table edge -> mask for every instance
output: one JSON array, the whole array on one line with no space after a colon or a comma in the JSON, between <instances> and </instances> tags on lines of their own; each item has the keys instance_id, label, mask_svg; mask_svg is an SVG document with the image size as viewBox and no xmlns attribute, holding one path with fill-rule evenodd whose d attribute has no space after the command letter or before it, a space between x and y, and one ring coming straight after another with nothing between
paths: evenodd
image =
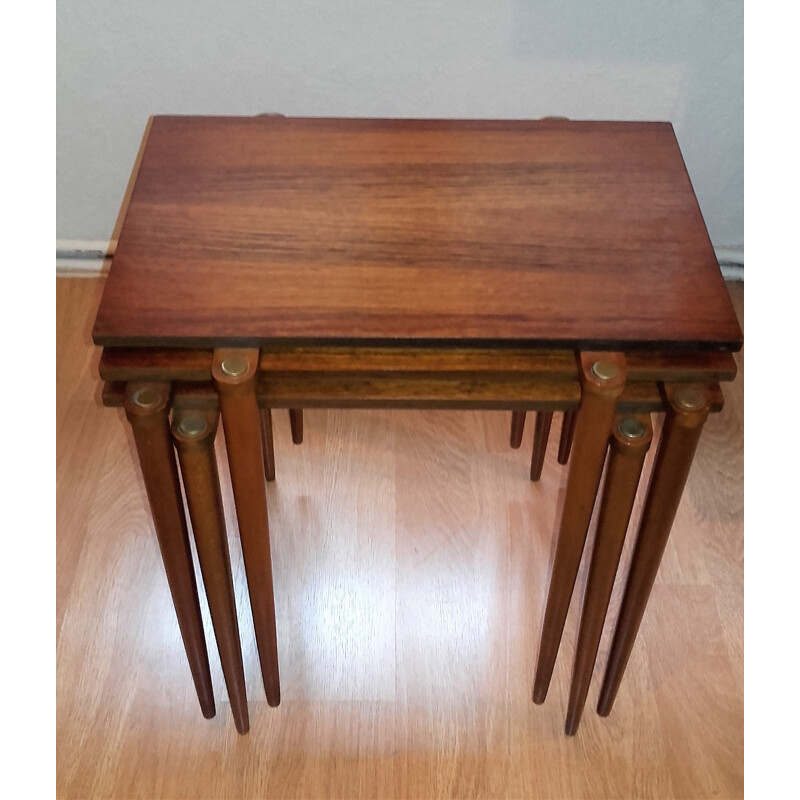
<instances>
[{"instance_id":1,"label":"table edge","mask_svg":"<svg viewBox=\"0 0 800 800\"><path fill-rule=\"evenodd\" d=\"M265 338L253 337L119 337L107 336L93 332L92 339L96 346L112 348L176 348L189 350L223 348L264 348L273 346L320 347L369 347L455 349L460 348L559 350L610 351L631 352L635 351L716 352L740 352L744 338L711 340L650 340L646 341L603 339L541 339L407 338L391 338L269 337Z\"/></svg>"}]
</instances>

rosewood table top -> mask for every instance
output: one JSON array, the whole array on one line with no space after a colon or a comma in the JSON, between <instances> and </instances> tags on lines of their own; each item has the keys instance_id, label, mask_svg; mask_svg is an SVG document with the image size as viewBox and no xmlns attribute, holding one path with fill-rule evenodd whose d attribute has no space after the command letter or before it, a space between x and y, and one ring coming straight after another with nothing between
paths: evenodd
<instances>
[{"instance_id":1,"label":"rosewood table top","mask_svg":"<svg viewBox=\"0 0 800 800\"><path fill-rule=\"evenodd\" d=\"M153 118L92 336L102 346L199 348L296 344L432 346L468 345L631 350L738 351L743 340L671 124L626 122L314 119L261 116L245 118L167 116Z\"/></svg>"}]
</instances>

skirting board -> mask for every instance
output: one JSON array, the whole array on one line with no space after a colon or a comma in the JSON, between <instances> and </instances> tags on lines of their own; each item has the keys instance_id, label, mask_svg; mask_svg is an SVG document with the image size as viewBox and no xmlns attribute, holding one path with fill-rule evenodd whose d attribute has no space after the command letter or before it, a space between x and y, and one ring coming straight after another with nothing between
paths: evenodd
<instances>
[{"instance_id":1,"label":"skirting board","mask_svg":"<svg viewBox=\"0 0 800 800\"><path fill-rule=\"evenodd\" d=\"M116 241L98 240L69 240L57 239L56 246L56 274L75 277L84 276L96 276L107 272L116 246Z\"/></svg>"},{"instance_id":2,"label":"skirting board","mask_svg":"<svg viewBox=\"0 0 800 800\"><path fill-rule=\"evenodd\" d=\"M719 263L722 274L725 280L744 281L743 271L744 263L744 246L728 246L726 247L715 247L715 254Z\"/></svg>"}]
</instances>

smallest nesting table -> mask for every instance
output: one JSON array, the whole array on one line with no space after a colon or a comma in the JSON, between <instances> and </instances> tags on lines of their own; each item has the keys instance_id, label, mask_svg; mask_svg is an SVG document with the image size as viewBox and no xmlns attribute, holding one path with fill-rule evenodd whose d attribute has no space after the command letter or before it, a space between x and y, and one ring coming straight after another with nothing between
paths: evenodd
<instances>
[{"instance_id":1,"label":"smallest nesting table","mask_svg":"<svg viewBox=\"0 0 800 800\"><path fill-rule=\"evenodd\" d=\"M545 699L608 448L612 446L587 597L567 729L577 728L646 446L651 435L648 411L667 411L601 698L600 713L609 712L630 652L705 418L722 403L717 382L733 379L732 356L743 340L671 127L665 123L635 123L300 119L269 116L252 118L155 117L150 124L92 336L104 349L100 371L108 404L124 404L133 432L176 611L204 715L215 711L173 444L177 448L198 554L237 729L248 730L246 695L213 443L219 412L222 418L265 692L271 706L281 699L265 483L273 474L270 409L326 407L477 408L523 411L577 411L573 448L539 651L533 699Z\"/></svg>"}]
</instances>

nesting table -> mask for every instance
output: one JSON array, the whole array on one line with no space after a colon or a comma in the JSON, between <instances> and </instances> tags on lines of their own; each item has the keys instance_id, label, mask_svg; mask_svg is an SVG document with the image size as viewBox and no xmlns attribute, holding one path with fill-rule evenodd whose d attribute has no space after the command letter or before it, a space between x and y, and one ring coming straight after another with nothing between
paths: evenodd
<instances>
[{"instance_id":1,"label":"nesting table","mask_svg":"<svg viewBox=\"0 0 800 800\"><path fill-rule=\"evenodd\" d=\"M534 680L534 702L546 696L605 463L606 473L575 661L566 732L578 728L647 446L652 438L650 413L666 413L597 710L609 713L639 627L705 418L723 405L719 384L735 377L732 353L742 346L741 334L671 124L627 122L305 119L266 115L254 117L153 117L147 126L115 253L93 330L107 405L123 405L132 429L173 600L202 711L210 717L215 709L180 482L181 478L235 724L243 734L249 727L241 651L214 445L221 415L266 699L277 706L280 688L265 480L273 479L271 408L442 408L575 413L573 444Z\"/></svg>"}]
</instances>

